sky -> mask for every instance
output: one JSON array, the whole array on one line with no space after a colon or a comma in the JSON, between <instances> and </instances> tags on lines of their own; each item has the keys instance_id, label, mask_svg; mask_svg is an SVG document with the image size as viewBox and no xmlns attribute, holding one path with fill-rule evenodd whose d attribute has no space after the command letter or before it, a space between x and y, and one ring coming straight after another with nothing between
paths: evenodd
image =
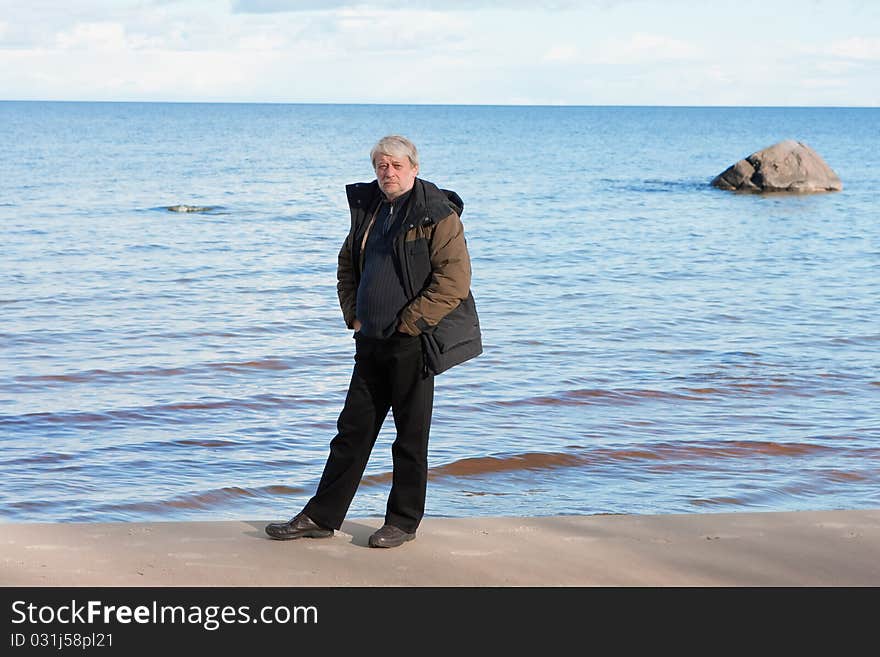
<instances>
[{"instance_id":1,"label":"sky","mask_svg":"<svg viewBox=\"0 0 880 657\"><path fill-rule=\"evenodd\" d=\"M126 101L590 105L880 106L880 0L855 0L582 0L489 2L484 0L349 1L335 0L0 0L0 99Z\"/></svg>"}]
</instances>

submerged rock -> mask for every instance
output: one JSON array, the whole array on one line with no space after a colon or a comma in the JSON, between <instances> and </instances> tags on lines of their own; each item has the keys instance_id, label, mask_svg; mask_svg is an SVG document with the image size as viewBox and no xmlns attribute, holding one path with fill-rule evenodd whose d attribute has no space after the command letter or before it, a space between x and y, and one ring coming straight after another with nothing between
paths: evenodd
<instances>
[{"instance_id":1,"label":"submerged rock","mask_svg":"<svg viewBox=\"0 0 880 657\"><path fill-rule=\"evenodd\" d=\"M212 211L214 208L210 206L197 206L181 204L179 205L169 206L165 209L174 212L191 213L208 212Z\"/></svg>"},{"instance_id":2,"label":"submerged rock","mask_svg":"<svg viewBox=\"0 0 880 657\"><path fill-rule=\"evenodd\" d=\"M839 177L815 151L801 142L793 140L785 140L750 155L731 166L712 180L712 185L725 190L764 192L800 192L805 193L835 191L842 191L842 183Z\"/></svg>"}]
</instances>

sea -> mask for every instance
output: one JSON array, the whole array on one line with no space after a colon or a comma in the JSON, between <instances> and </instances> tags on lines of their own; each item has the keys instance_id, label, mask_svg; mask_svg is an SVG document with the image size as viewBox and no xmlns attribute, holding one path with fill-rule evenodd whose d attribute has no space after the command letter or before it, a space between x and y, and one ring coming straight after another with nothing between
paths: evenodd
<instances>
[{"instance_id":1,"label":"sea","mask_svg":"<svg viewBox=\"0 0 880 657\"><path fill-rule=\"evenodd\" d=\"M28 102L0 103L0 522L38 522L287 519L302 508L319 481L352 371L354 342L343 322L336 295L336 260L349 224L344 185L374 179L368 152L383 134L405 134L420 147L421 177L460 194L484 354L437 377L426 514L437 517L703 513L877 508L880 502L880 112L878 108L602 107ZM712 177L748 154L785 139L800 140L818 152L843 180L842 192L818 194L738 194L711 188ZM387 418L348 517L382 517L390 486L393 421ZM175 205L196 206L197 212L169 211Z\"/></svg>"}]
</instances>

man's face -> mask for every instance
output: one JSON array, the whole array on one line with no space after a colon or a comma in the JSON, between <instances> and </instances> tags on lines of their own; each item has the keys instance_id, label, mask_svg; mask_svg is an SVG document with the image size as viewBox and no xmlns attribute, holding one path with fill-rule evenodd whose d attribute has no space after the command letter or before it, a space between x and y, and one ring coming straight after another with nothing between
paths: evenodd
<instances>
[{"instance_id":1,"label":"man's face","mask_svg":"<svg viewBox=\"0 0 880 657\"><path fill-rule=\"evenodd\" d=\"M413 166L407 156L399 157L385 155L377 155L374 165L379 186L382 191L388 199L392 200L407 192L413 187L415 179L418 173L418 166Z\"/></svg>"}]
</instances>

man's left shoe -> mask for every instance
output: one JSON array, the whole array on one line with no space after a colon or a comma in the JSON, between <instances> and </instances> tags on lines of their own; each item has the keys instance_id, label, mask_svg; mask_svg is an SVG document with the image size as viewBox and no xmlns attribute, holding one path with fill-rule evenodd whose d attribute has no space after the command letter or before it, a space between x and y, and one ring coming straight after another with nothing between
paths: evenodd
<instances>
[{"instance_id":1,"label":"man's left shoe","mask_svg":"<svg viewBox=\"0 0 880 657\"><path fill-rule=\"evenodd\" d=\"M406 542L415 539L416 533L408 533L392 525L386 524L370 536L369 541L369 546L373 548L389 548L399 546Z\"/></svg>"}]
</instances>

